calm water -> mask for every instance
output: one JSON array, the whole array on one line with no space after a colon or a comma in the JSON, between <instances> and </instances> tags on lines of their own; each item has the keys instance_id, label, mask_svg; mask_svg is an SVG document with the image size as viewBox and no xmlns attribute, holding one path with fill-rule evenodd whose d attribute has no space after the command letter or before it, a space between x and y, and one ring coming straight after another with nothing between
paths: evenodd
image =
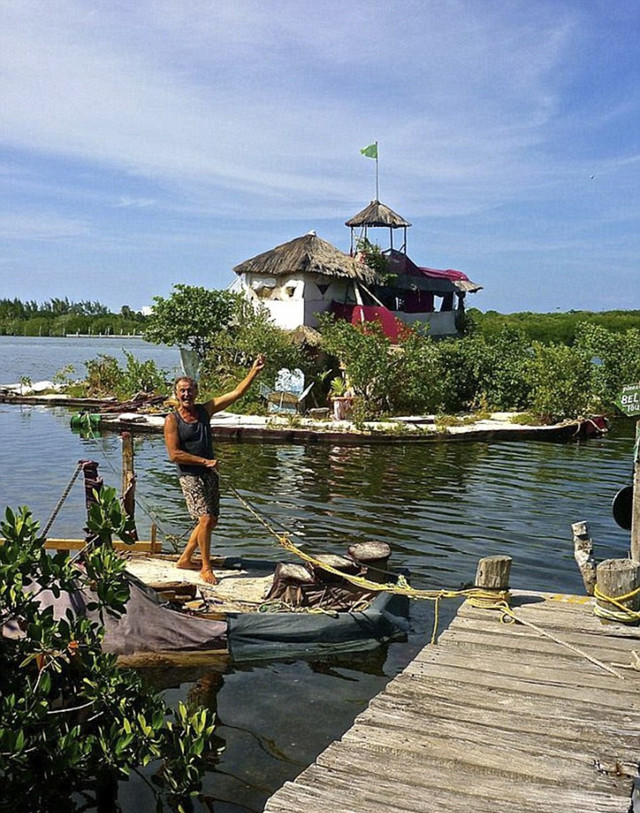
<instances>
[{"instance_id":1,"label":"calm water","mask_svg":"<svg viewBox=\"0 0 640 813\"><path fill-rule=\"evenodd\" d=\"M415 587L456 587L473 579L479 557L505 553L513 557L512 586L583 593L581 578L573 559L570 524L583 519L589 522L598 558L625 555L630 537L613 523L610 506L613 495L630 481L634 423L621 420L607 438L579 444L519 443L464 443L360 447L217 443L217 451L224 480L285 528L296 532L314 552L342 552L355 541L378 538L391 544L394 564L409 567ZM163 675L169 703L191 694L218 710L218 733L227 747L218 765L208 775L204 790L216 800L216 813L260 811L268 795L312 761L319 751L348 728L354 717L425 642L431 631L431 607L415 604L409 641L363 656L309 662L300 660L230 668L224 676L208 673ZM120 486L120 440L114 435L85 439L71 432L67 410L0 405L0 425L3 441L0 451L0 508L28 504L42 523L46 522L79 459L97 459L105 482ZM188 530L188 522L171 465L167 463L161 436L143 436L135 440L139 498L138 526L146 538L152 517L167 540L179 537ZM49 378L66 363L79 363L104 351L116 356L117 340L0 339L3 380ZM223 493L221 523L214 539L217 552L279 557L277 545L227 490ZM76 485L50 532L54 536L78 536L84 520L82 487ZM177 368L177 351L128 340L124 346L143 359L152 357L164 369ZM138 783L123 787L122 796L126 809L153 810L152 803ZM442 624L456 609L450 605Z\"/></svg>"}]
</instances>

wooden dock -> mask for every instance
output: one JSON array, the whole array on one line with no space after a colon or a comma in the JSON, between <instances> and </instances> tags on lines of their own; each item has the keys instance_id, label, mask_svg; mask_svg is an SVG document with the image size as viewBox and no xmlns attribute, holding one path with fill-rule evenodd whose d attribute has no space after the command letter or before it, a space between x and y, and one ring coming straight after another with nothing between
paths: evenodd
<instances>
[{"instance_id":1,"label":"wooden dock","mask_svg":"<svg viewBox=\"0 0 640 813\"><path fill-rule=\"evenodd\" d=\"M436 645L427 645L404 671L373 700L339 742L333 743L295 781L287 783L266 802L265 813L400 813L596 813L628 813L640 809L631 805L640 754L640 672L631 667L640 653L639 628L603 623L593 613L593 598L514 591L510 606L524 624L504 624L498 611L478 609L466 602ZM615 670L615 675L588 659L586 655Z\"/></svg>"}]
</instances>

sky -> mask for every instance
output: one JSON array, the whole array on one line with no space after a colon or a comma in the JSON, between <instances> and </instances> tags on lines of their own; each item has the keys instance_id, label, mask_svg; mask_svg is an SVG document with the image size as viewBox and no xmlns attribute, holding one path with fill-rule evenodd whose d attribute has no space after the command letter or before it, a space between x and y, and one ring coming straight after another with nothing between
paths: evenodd
<instances>
[{"instance_id":1,"label":"sky","mask_svg":"<svg viewBox=\"0 0 640 813\"><path fill-rule=\"evenodd\" d=\"M348 253L351 235L344 223L376 197L375 161L360 154L363 147L379 142L379 199L409 221L408 254L419 266L460 270L484 288L467 301L484 312L640 309L640 4L635 0L141 0L0 0L0 173L3 204L0 214L0 299L97 301L118 312L123 304L139 311L179 283L223 290L235 280L233 266L311 230ZM385 249L389 232L370 233Z\"/></svg>"}]
</instances>

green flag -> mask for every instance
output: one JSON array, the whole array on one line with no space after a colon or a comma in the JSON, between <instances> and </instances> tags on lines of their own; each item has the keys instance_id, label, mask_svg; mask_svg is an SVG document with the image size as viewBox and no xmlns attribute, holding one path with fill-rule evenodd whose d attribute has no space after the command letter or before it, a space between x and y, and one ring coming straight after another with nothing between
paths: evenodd
<instances>
[{"instance_id":1,"label":"green flag","mask_svg":"<svg viewBox=\"0 0 640 813\"><path fill-rule=\"evenodd\" d=\"M378 146L377 142L374 143L363 148L360 151L363 156L374 159L378 159Z\"/></svg>"}]
</instances>

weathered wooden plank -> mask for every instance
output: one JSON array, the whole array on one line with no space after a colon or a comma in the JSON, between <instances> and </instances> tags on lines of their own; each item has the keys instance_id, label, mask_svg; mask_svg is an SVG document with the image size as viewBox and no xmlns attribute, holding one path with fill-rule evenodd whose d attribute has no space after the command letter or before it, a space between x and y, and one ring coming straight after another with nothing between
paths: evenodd
<instances>
[{"instance_id":1,"label":"weathered wooden plank","mask_svg":"<svg viewBox=\"0 0 640 813\"><path fill-rule=\"evenodd\" d=\"M599 646L628 652L635 648L640 650L640 639L637 628L621 628L617 626L608 625L601 630L589 632L570 627L552 630L549 626L540 624L542 627L566 642L578 647ZM474 616L464 617L457 617L450 628L441 634L438 641L445 639L448 635L463 631L472 630L494 635L498 642L504 639L525 640L531 639L543 641L551 641L532 628L522 625L508 625L500 623L497 615L487 615L483 617Z\"/></svg>"},{"instance_id":2,"label":"weathered wooden plank","mask_svg":"<svg viewBox=\"0 0 640 813\"><path fill-rule=\"evenodd\" d=\"M624 730L631 725L638 725L638 715L624 707L606 706L604 711L600 705L582 700L576 697L563 697L560 704L555 697L511 691L507 688L492 685L487 692L486 686L449 680L445 681L430 675L409 675L405 673L394 679L384 691L391 696L399 695L410 700L421 699L439 701L443 699L467 707L473 704L490 713L491 709L521 711L523 717L538 716L542 719L554 720L565 720L569 725L581 721L592 721L615 730L617 726Z\"/></svg>"},{"instance_id":3,"label":"weathered wooden plank","mask_svg":"<svg viewBox=\"0 0 640 813\"><path fill-rule=\"evenodd\" d=\"M635 766L638 743L638 732L630 729L625 734L621 732L604 732L595 725L580 727L578 737L575 728L562 723L557 725L548 719L519 723L519 715L515 712L511 713L477 714L468 705L460 709L457 716L453 707L441 708L438 702L429 713L429 731L431 735L453 738L457 736L461 721L464 722L465 736L472 736L477 742L488 741L492 743L497 739L515 749L520 748L522 739L526 734L527 747L537 748L551 756L556 752L569 758L583 758L585 754L593 756L595 750L602 762L615 761L632 761ZM374 727L420 732L424 723L424 707L418 711L412 705L386 704L373 705L360 715L354 727L345 735L346 740L362 725Z\"/></svg>"},{"instance_id":4,"label":"weathered wooden plank","mask_svg":"<svg viewBox=\"0 0 640 813\"><path fill-rule=\"evenodd\" d=\"M530 604L522 607L512 606L515 617L557 633L561 630L589 632L599 635L615 635L625 637L635 638L640 641L638 627L612 623L606 623L592 613L592 606L572 605L565 606L549 601L538 604ZM485 610L471 607L466 601L457 612L460 617L494 617L499 621L500 616L497 610Z\"/></svg>"},{"instance_id":5,"label":"weathered wooden plank","mask_svg":"<svg viewBox=\"0 0 640 813\"><path fill-rule=\"evenodd\" d=\"M544 696L559 699L580 699L587 703L593 703L605 708L616 708L622 703L626 704L628 709L638 713L640 709L640 698L634 690L633 685L629 685L629 691L622 691L616 686L610 690L593 688L575 688L571 686L540 682L533 680L526 681L516 676L507 676L495 673L478 671L468 664L455 669L435 663L426 663L415 661L406 668L406 673L421 677L426 675L446 680L453 680L460 685L476 683L489 689L500 688L524 695Z\"/></svg>"},{"instance_id":6,"label":"weathered wooden plank","mask_svg":"<svg viewBox=\"0 0 640 813\"><path fill-rule=\"evenodd\" d=\"M533 794L556 802L556 810L585 809L560 806L557 801L568 791L580 791L580 797L589 796L594 802L601 798L611 802L617 797L617 810L627 812L623 802L628 800L628 793L622 778L596 772L596 779L586 787L581 782L585 775L590 779L587 771L570 773L568 777L552 776L535 778L511 771L509 760L495 768L426 755L417 749L413 751L405 749L399 752L393 749L362 743L358 746L340 743L339 747L333 745L319 756L315 767L355 775L355 767L361 777L369 776L372 783L378 785L377 776L395 780L397 796L402 794L402 788L408 789L424 787L457 790L462 798L468 793L475 795L481 787L484 793L490 793L495 810L500 810L502 801L519 798L521 804ZM460 804L458 811L473 809ZM525 806L525 811L538 810L532 806Z\"/></svg>"},{"instance_id":7,"label":"weathered wooden plank","mask_svg":"<svg viewBox=\"0 0 640 813\"><path fill-rule=\"evenodd\" d=\"M502 789L498 781L477 781L483 777L455 777L452 788L442 788L424 781L408 787L384 776L373 784L369 775L361 776L357 759L352 764L346 763L343 770L329 770L315 766L304 773L293 783L288 783L266 804L265 813L292 813L303 810L307 813L370 813L405 811L416 813L458 813L471 811L478 813L524 813L531 811L538 813L555 813L559 810L556 790L527 784L514 786L507 797L496 799ZM563 793L564 811L573 811L601 813L620 813L620 797L578 792L568 789Z\"/></svg>"},{"instance_id":8,"label":"weathered wooden plank","mask_svg":"<svg viewBox=\"0 0 640 813\"><path fill-rule=\"evenodd\" d=\"M598 714L592 720L582 714L583 704L573 704L570 716L566 711L555 704L543 704L539 700L524 706L514 703L506 709L499 698L493 704L475 694L461 702L456 692L445 698L441 692L431 692L420 695L412 692L407 695L396 692L399 683L395 680L391 691L386 691L372 700L369 706L358 719L366 722L380 709L385 713L393 714L401 725L405 715L415 719L415 727L428 716L430 729L435 720L451 720L458 724L461 720L501 729L518 731L522 734L542 735L557 740L579 740L583 742L616 742L620 740L634 748L638 745L638 731L635 723L621 712L617 716L610 715L604 722Z\"/></svg>"},{"instance_id":9,"label":"weathered wooden plank","mask_svg":"<svg viewBox=\"0 0 640 813\"><path fill-rule=\"evenodd\" d=\"M592 666L587 659L570 649L525 627L526 634L510 633L497 633L490 629L478 629L458 626L454 629L448 630L446 641L448 648L462 647L467 651L486 651L490 649L504 653L510 652L533 653L541 657L546 656L554 662L564 659L571 662L574 668L583 668L591 670ZM620 643L610 643L611 638L601 638L591 635L584 635L579 638L577 634L570 637L563 635L563 642L586 652L591 656L606 663L631 662L631 651L640 650L640 641L634 642L629 639L620 639Z\"/></svg>"},{"instance_id":10,"label":"weathered wooden plank","mask_svg":"<svg viewBox=\"0 0 640 813\"><path fill-rule=\"evenodd\" d=\"M572 686L582 689L602 689L610 692L610 673L590 662L591 670L577 670L563 662L551 667L548 660L541 659L534 653L528 653L528 658L514 657L512 653L505 657L496 650L474 655L472 662L468 654L458 649L435 647L427 647L417 655L414 664L436 664L440 667L448 666L455 670L473 668L474 673L498 674L502 677L513 677L526 681ZM620 691L637 692L640 687L640 672L628 670L620 681Z\"/></svg>"},{"instance_id":11,"label":"weathered wooden plank","mask_svg":"<svg viewBox=\"0 0 640 813\"><path fill-rule=\"evenodd\" d=\"M367 726L356 724L342 739L339 753L343 754L349 746L357 752L367 747L373 755L372 764L376 762L380 753L395 754L404 771L406 761L411 757L421 761L431 759L441 765L448 763L457 765L458 772L464 774L470 769L497 772L512 781L532 781L566 785L577 783L582 787L598 788L604 779L594 766L598 762L615 765L617 754L602 754L595 749L588 753L562 753L561 749L546 747L541 743L533 743L528 737L519 747L514 738L505 741L501 732L495 731L476 737L479 730L463 725L459 726L458 735L446 734L441 736L429 730L428 736L416 736L416 732L407 729ZM318 759L318 764L330 764L322 754Z\"/></svg>"}]
</instances>

